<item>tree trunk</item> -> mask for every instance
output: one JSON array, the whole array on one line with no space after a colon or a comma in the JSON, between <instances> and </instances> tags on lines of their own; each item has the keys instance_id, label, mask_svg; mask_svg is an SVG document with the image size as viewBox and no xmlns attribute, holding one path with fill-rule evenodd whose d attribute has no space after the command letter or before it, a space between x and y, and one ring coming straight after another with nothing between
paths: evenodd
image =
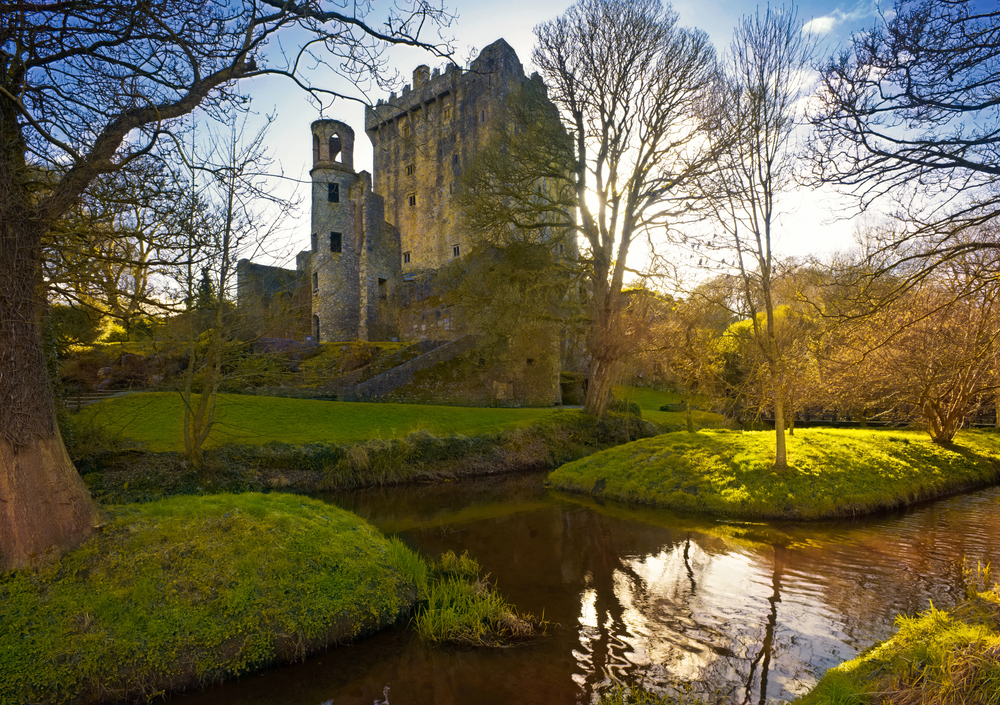
<instances>
[{"instance_id":1,"label":"tree trunk","mask_svg":"<svg viewBox=\"0 0 1000 705\"><path fill-rule=\"evenodd\" d=\"M4 183L0 206L0 571L26 566L39 556L58 555L87 539L98 522L99 513L66 451L56 425L55 410L42 347L41 316L45 298L40 281L41 235L45 228L30 221L16 185L11 183L10 161L0 165Z\"/></svg>"},{"instance_id":2,"label":"tree trunk","mask_svg":"<svg viewBox=\"0 0 1000 705\"><path fill-rule=\"evenodd\" d=\"M687 431L690 433L694 433L696 432L693 420L692 409L691 411L690 395L685 396L686 425Z\"/></svg>"},{"instance_id":3,"label":"tree trunk","mask_svg":"<svg viewBox=\"0 0 1000 705\"><path fill-rule=\"evenodd\" d=\"M775 395L774 408L776 441L775 458L774 468L780 470L787 467L785 428L784 410L782 401L780 395Z\"/></svg>"}]
</instances>

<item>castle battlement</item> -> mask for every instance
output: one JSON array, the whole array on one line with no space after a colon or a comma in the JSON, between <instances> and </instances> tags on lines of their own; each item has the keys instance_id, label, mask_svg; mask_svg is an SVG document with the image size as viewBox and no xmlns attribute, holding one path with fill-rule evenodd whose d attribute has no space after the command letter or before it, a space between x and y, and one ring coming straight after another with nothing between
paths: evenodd
<instances>
[{"instance_id":1,"label":"castle battlement","mask_svg":"<svg viewBox=\"0 0 1000 705\"><path fill-rule=\"evenodd\" d=\"M365 130L369 133L391 123L398 118L456 93L461 87L490 74L507 73L523 76L523 68L513 48L501 38L484 49L471 63L469 71L450 63L432 70L426 65L421 65L414 69L412 82L404 86L400 94L393 92L388 99L379 99L375 106L366 108Z\"/></svg>"}]
</instances>

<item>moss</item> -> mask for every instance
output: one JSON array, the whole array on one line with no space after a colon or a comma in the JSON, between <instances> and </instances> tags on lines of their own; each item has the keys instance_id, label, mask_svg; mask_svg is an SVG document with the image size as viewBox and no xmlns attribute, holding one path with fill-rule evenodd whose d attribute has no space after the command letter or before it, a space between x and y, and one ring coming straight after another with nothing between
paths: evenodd
<instances>
[{"instance_id":1,"label":"moss","mask_svg":"<svg viewBox=\"0 0 1000 705\"><path fill-rule=\"evenodd\" d=\"M175 498L154 503L109 508L106 523L97 536L59 560L35 572L19 571L0 576L0 703L94 701L149 698L161 692L205 684L274 663L291 661L327 644L348 641L365 632L390 624L409 611L417 595L411 560L404 562L386 539L357 517L322 502L289 495L246 494Z\"/></svg>"},{"instance_id":2,"label":"moss","mask_svg":"<svg viewBox=\"0 0 1000 705\"><path fill-rule=\"evenodd\" d=\"M670 433L609 449L558 468L549 478L553 488L595 494L611 498L680 510L744 518L814 519L857 515L911 504L924 499L994 482L1000 477L1000 436L985 432L966 432L952 447L937 446L915 431L804 429L787 438L790 468L778 472L772 468L774 433L760 432L702 431L695 433Z\"/></svg>"}]
</instances>

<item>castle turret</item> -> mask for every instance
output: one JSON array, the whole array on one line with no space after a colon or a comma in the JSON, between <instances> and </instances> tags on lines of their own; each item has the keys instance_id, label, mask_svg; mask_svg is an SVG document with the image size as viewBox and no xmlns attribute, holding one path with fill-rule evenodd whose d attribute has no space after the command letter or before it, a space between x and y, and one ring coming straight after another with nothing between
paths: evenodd
<instances>
[{"instance_id":1,"label":"castle turret","mask_svg":"<svg viewBox=\"0 0 1000 705\"><path fill-rule=\"evenodd\" d=\"M356 226L355 208L351 200L351 192L357 180L353 165L354 132L347 124L333 120L317 120L311 126L313 145L312 192L312 215L310 273L313 296L313 335L320 341L350 340L358 337L360 306L358 286L359 252L363 235Z\"/></svg>"},{"instance_id":2,"label":"castle turret","mask_svg":"<svg viewBox=\"0 0 1000 705\"><path fill-rule=\"evenodd\" d=\"M383 200L372 193L370 174L355 172L353 166L354 132L347 124L333 120L317 120L311 126L313 144L311 256L300 261L308 267L312 294L312 333L319 342L355 340L366 340L373 335L383 340L397 335L393 304L400 275L400 252L398 232L384 221Z\"/></svg>"}]
</instances>

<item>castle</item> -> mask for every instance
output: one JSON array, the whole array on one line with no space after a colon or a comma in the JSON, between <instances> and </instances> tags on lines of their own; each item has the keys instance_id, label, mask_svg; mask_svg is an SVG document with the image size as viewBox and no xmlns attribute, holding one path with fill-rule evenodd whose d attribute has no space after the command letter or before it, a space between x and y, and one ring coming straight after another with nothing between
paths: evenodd
<instances>
[{"instance_id":1,"label":"castle","mask_svg":"<svg viewBox=\"0 0 1000 705\"><path fill-rule=\"evenodd\" d=\"M311 126L313 144L311 246L296 257L296 270L268 267L241 260L238 265L238 298L243 302L257 296L264 308L281 318L291 302L298 301L299 326L317 341L450 339L466 333L457 313L423 307L414 319L413 307L433 294L433 277L442 267L472 251L473 238L462 229L458 196L463 171L469 168L478 149L502 123L508 98L531 81L542 82L536 74L528 79L514 50L502 38L484 49L466 71L452 65L432 71L423 65L414 69L412 85L366 109L365 131L374 148L373 175L353 170L354 132L347 124L334 120L317 120Z\"/></svg>"}]
</instances>

